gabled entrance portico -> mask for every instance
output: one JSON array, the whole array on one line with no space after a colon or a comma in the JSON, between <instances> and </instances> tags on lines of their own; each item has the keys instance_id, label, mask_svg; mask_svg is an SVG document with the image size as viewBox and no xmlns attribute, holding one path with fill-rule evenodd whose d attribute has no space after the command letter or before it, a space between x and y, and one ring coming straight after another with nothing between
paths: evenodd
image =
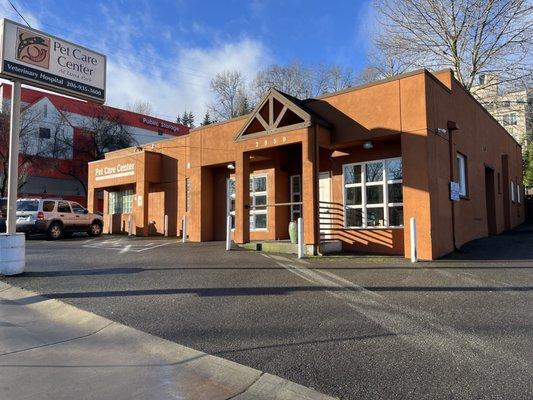
<instances>
[{"instance_id":1,"label":"gabled entrance portico","mask_svg":"<svg viewBox=\"0 0 533 400\"><path fill-rule=\"evenodd\" d=\"M319 138L323 141L329 142L328 124L300 105L297 100L272 88L251 115L248 121L238 133L235 138L237 146L237 156L235 164L236 191L235 196L235 226L234 239L237 244L248 243L251 239L250 228L250 177L255 158L264 154L270 154L275 177L272 181L274 194L266 206L273 209L274 231L264 237L266 239L284 239L288 237L287 228L291 217L290 204L301 203L300 213L304 221L304 240L309 252L316 252L319 241L318 220L318 161ZM299 201L295 202L290 197L290 176L299 176ZM295 160L300 160L300 165L295 164Z\"/></svg>"}]
</instances>

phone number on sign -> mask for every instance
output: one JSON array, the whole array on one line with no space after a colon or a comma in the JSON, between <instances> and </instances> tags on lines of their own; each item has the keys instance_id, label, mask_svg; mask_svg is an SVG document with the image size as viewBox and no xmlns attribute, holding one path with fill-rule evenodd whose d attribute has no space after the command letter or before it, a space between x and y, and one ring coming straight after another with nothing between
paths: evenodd
<instances>
[{"instance_id":1,"label":"phone number on sign","mask_svg":"<svg viewBox=\"0 0 533 400\"><path fill-rule=\"evenodd\" d=\"M97 89L92 88L82 84L70 81L66 82L67 87L72 89L86 93L88 93L99 96L101 95L101 91Z\"/></svg>"}]
</instances>

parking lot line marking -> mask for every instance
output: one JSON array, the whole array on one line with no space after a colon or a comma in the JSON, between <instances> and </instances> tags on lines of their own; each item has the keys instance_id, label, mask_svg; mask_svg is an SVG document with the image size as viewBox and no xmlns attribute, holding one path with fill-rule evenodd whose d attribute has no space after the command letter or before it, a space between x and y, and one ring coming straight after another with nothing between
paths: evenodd
<instances>
[{"instance_id":1,"label":"parking lot line marking","mask_svg":"<svg viewBox=\"0 0 533 400\"><path fill-rule=\"evenodd\" d=\"M131 248L133 246L129 245L126 245L123 249L119 251L119 254L122 254L128 252Z\"/></svg>"},{"instance_id":2,"label":"parking lot line marking","mask_svg":"<svg viewBox=\"0 0 533 400\"><path fill-rule=\"evenodd\" d=\"M149 248L145 248L143 249L137 250L137 252L141 252L147 250L153 249L164 246L174 243L178 243L176 242L168 242L166 243L165 243L153 246Z\"/></svg>"},{"instance_id":3,"label":"parking lot line marking","mask_svg":"<svg viewBox=\"0 0 533 400\"><path fill-rule=\"evenodd\" d=\"M128 252L141 252L154 249L174 243L177 243L174 241L167 241L163 243L151 242L134 241L127 239L107 239L109 240L95 241L82 244L82 247L99 249L110 250L115 250L122 254Z\"/></svg>"}]
</instances>

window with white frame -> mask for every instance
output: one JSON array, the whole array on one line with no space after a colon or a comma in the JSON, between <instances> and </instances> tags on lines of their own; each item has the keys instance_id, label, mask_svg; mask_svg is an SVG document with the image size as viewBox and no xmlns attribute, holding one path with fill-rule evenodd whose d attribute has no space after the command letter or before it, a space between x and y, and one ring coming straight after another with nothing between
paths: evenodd
<instances>
[{"instance_id":1,"label":"window with white frame","mask_svg":"<svg viewBox=\"0 0 533 400\"><path fill-rule=\"evenodd\" d=\"M267 202L267 175L255 175L250 177L250 230L267 230L267 210L266 206Z\"/></svg>"},{"instance_id":2,"label":"window with white frame","mask_svg":"<svg viewBox=\"0 0 533 400\"><path fill-rule=\"evenodd\" d=\"M267 175L254 175L250 177L250 230L267 230ZM236 193L235 186L235 178L229 178L227 182L227 212L232 218L232 229L235 229L235 197Z\"/></svg>"},{"instance_id":3,"label":"window with white frame","mask_svg":"<svg viewBox=\"0 0 533 400\"><path fill-rule=\"evenodd\" d=\"M228 179L227 180L227 215L231 216L231 229L234 230L235 228L235 180L234 178L230 178Z\"/></svg>"},{"instance_id":4,"label":"window with white frame","mask_svg":"<svg viewBox=\"0 0 533 400\"><path fill-rule=\"evenodd\" d=\"M109 192L109 214L127 214L132 212L133 196L133 190L130 189L128 190Z\"/></svg>"},{"instance_id":5,"label":"window with white frame","mask_svg":"<svg viewBox=\"0 0 533 400\"><path fill-rule=\"evenodd\" d=\"M518 204L521 204L522 201L521 196L521 186L517 183L516 187L517 191L517 200Z\"/></svg>"},{"instance_id":6,"label":"window with white frame","mask_svg":"<svg viewBox=\"0 0 533 400\"><path fill-rule=\"evenodd\" d=\"M516 201L515 192L515 185L514 181L511 181L510 189L511 191L511 199L513 203Z\"/></svg>"},{"instance_id":7,"label":"window with white frame","mask_svg":"<svg viewBox=\"0 0 533 400\"><path fill-rule=\"evenodd\" d=\"M344 204L345 208L344 223L345 228L399 227L403 226L403 171L401 158L392 158L394 159L377 160L361 163L347 164L343 166L344 194Z\"/></svg>"},{"instance_id":8,"label":"window with white frame","mask_svg":"<svg viewBox=\"0 0 533 400\"><path fill-rule=\"evenodd\" d=\"M464 197L467 196L467 171L466 158L463 154L457 153L456 157L458 174L459 194Z\"/></svg>"},{"instance_id":9,"label":"window with white frame","mask_svg":"<svg viewBox=\"0 0 533 400\"><path fill-rule=\"evenodd\" d=\"M294 175L290 177L290 203L296 203L301 202L301 175ZM301 205L291 205L290 208L291 221L297 221L297 219L301 217L302 213L301 212Z\"/></svg>"},{"instance_id":10,"label":"window with white frame","mask_svg":"<svg viewBox=\"0 0 533 400\"><path fill-rule=\"evenodd\" d=\"M517 114L514 112L506 114L503 115L503 125L506 126L513 125L517 125Z\"/></svg>"}]
</instances>

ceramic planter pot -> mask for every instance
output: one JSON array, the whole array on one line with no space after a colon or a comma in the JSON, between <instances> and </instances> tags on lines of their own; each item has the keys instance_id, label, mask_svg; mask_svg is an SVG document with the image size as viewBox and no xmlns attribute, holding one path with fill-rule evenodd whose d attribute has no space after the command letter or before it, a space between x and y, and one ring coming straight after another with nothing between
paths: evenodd
<instances>
[{"instance_id":1,"label":"ceramic planter pot","mask_svg":"<svg viewBox=\"0 0 533 400\"><path fill-rule=\"evenodd\" d=\"M298 234L298 223L295 221L291 221L288 228L290 240L292 244L297 244Z\"/></svg>"}]
</instances>

